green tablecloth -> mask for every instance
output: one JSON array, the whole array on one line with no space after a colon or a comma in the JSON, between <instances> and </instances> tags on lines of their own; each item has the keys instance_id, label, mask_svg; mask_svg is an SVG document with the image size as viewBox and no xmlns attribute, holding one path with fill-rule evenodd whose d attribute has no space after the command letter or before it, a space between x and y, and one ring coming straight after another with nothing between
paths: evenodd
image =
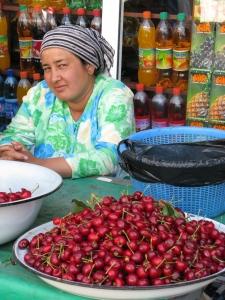
<instances>
[{"instance_id":1,"label":"green tablecloth","mask_svg":"<svg viewBox=\"0 0 225 300\"><path fill-rule=\"evenodd\" d=\"M18 265L13 265L10 260L12 255L12 248L13 242L0 246L0 300L73 300L80 300L85 298L73 295L54 288L45 283L34 274ZM84 201L90 198L90 194L93 193L98 196L111 195L118 197L123 193L128 193L132 192L131 186L109 183L100 181L94 178L84 178L86 179L68 180L64 180L62 187L59 190L45 198L44 203L37 219L32 226L32 228L49 221L56 216L63 216L70 212L72 205L71 200L74 198ZM217 218L218 221L225 223L225 214Z\"/></svg>"}]
</instances>

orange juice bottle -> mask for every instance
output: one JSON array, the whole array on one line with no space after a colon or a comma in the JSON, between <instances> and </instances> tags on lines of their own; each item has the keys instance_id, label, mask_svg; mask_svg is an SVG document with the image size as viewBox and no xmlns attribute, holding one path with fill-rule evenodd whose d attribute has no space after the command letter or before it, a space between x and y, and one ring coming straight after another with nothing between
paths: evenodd
<instances>
[{"instance_id":1,"label":"orange juice bottle","mask_svg":"<svg viewBox=\"0 0 225 300\"><path fill-rule=\"evenodd\" d=\"M157 85L161 85L164 89L173 87L172 86L172 49L173 45L172 32L172 28L168 20L168 13L166 12L161 12L160 15L160 21L156 28L156 61L157 81Z\"/></svg>"},{"instance_id":2,"label":"orange juice bottle","mask_svg":"<svg viewBox=\"0 0 225 300\"><path fill-rule=\"evenodd\" d=\"M20 81L18 82L17 89L17 98L19 105L22 103L23 96L25 96L30 88L31 88L31 84L29 80L28 79L28 75L27 71L21 71L20 74Z\"/></svg>"},{"instance_id":3,"label":"orange juice bottle","mask_svg":"<svg viewBox=\"0 0 225 300\"><path fill-rule=\"evenodd\" d=\"M177 16L177 21L174 28L173 35L173 72L172 76L173 80L173 84L175 87L179 87L182 91L187 90L188 81L189 63L190 52L191 40L191 36L190 32L186 26L185 21L186 16L185 13L179 13Z\"/></svg>"},{"instance_id":4,"label":"orange juice bottle","mask_svg":"<svg viewBox=\"0 0 225 300\"><path fill-rule=\"evenodd\" d=\"M149 11L144 11L143 14L143 19L139 27L138 34L139 59L138 80L141 84L142 83L146 86L153 86L156 82L155 56L155 27L152 21L151 20L151 12Z\"/></svg>"},{"instance_id":5,"label":"orange juice bottle","mask_svg":"<svg viewBox=\"0 0 225 300\"><path fill-rule=\"evenodd\" d=\"M9 68L10 64L10 59L8 47L8 38L7 33L8 29L6 17L3 13L1 9L0 10L0 71L3 71Z\"/></svg>"}]
</instances>

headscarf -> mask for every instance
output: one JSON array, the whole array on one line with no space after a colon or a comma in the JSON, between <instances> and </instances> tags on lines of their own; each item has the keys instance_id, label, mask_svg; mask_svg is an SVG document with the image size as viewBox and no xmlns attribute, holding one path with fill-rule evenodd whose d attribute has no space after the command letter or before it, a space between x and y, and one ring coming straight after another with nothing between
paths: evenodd
<instances>
[{"instance_id":1,"label":"headscarf","mask_svg":"<svg viewBox=\"0 0 225 300\"><path fill-rule=\"evenodd\" d=\"M113 64L113 58L115 52L112 47L99 32L91 28L86 28L76 25L61 25L52 30L49 31L44 35L40 51L41 54L45 49L57 47L60 48L65 49L74 54L86 62L90 64L95 66L97 71L100 72L109 71Z\"/></svg>"}]
</instances>

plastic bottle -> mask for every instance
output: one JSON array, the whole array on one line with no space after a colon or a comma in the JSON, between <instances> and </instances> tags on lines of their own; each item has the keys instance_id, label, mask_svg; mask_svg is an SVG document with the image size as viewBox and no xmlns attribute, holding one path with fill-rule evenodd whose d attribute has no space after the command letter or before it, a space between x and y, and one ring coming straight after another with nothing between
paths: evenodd
<instances>
[{"instance_id":1,"label":"plastic bottle","mask_svg":"<svg viewBox=\"0 0 225 300\"><path fill-rule=\"evenodd\" d=\"M19 106L22 102L23 96L25 96L30 88L31 88L31 84L29 80L28 79L28 73L25 71L21 71L20 74L20 79L17 86L17 99Z\"/></svg>"},{"instance_id":2,"label":"plastic bottle","mask_svg":"<svg viewBox=\"0 0 225 300\"><path fill-rule=\"evenodd\" d=\"M33 73L33 77L32 75L33 79L32 87L33 87L37 84L38 84L39 81L40 83L41 77L40 73Z\"/></svg>"},{"instance_id":3,"label":"plastic bottle","mask_svg":"<svg viewBox=\"0 0 225 300\"><path fill-rule=\"evenodd\" d=\"M90 11L94 10L95 9L101 9L102 7L102 0L86 0L86 9Z\"/></svg>"},{"instance_id":4,"label":"plastic bottle","mask_svg":"<svg viewBox=\"0 0 225 300\"><path fill-rule=\"evenodd\" d=\"M32 74L33 70L32 55L32 28L31 19L28 13L27 8L25 5L20 5L19 10L19 15L17 25L17 30L19 42L20 56L20 69L29 72L29 74Z\"/></svg>"},{"instance_id":5,"label":"plastic bottle","mask_svg":"<svg viewBox=\"0 0 225 300\"><path fill-rule=\"evenodd\" d=\"M156 59L157 81L157 85L161 85L164 89L173 87L172 86L172 60L173 62L172 55L173 42L172 35L172 28L168 20L168 13L166 12L161 12L160 15L160 21L157 26L156 29Z\"/></svg>"},{"instance_id":6,"label":"plastic bottle","mask_svg":"<svg viewBox=\"0 0 225 300\"><path fill-rule=\"evenodd\" d=\"M144 84L140 83L137 83L136 86L136 92L133 99L134 103L134 110L136 126L136 131L139 131L149 129L151 124L150 123L150 113L149 100L148 96L146 92L144 92Z\"/></svg>"},{"instance_id":7,"label":"plastic bottle","mask_svg":"<svg viewBox=\"0 0 225 300\"><path fill-rule=\"evenodd\" d=\"M72 25L71 11L69 7L63 7L63 14L60 24L63 25Z\"/></svg>"},{"instance_id":8,"label":"plastic bottle","mask_svg":"<svg viewBox=\"0 0 225 300\"><path fill-rule=\"evenodd\" d=\"M43 37L46 31L46 24L43 18L41 7L38 5L36 5L33 10L32 17L32 48L33 62L34 72L37 72L42 73L42 69L40 61L40 49Z\"/></svg>"},{"instance_id":9,"label":"plastic bottle","mask_svg":"<svg viewBox=\"0 0 225 300\"><path fill-rule=\"evenodd\" d=\"M0 74L0 131L3 131L5 128L5 100L3 93L4 80L2 76Z\"/></svg>"},{"instance_id":10,"label":"plastic bottle","mask_svg":"<svg viewBox=\"0 0 225 300\"><path fill-rule=\"evenodd\" d=\"M55 15L55 9L53 7L49 7L47 10L46 23L46 32L53 29L57 27L57 25Z\"/></svg>"},{"instance_id":11,"label":"plastic bottle","mask_svg":"<svg viewBox=\"0 0 225 300\"><path fill-rule=\"evenodd\" d=\"M84 27L88 27L88 23L85 14L86 16L86 12L84 8L78 8L76 12L77 15L76 24L77 25Z\"/></svg>"},{"instance_id":12,"label":"plastic bottle","mask_svg":"<svg viewBox=\"0 0 225 300\"><path fill-rule=\"evenodd\" d=\"M8 37L7 32L8 34L8 28L6 16L3 13L0 6L0 71L5 71L10 65L10 58L8 44Z\"/></svg>"},{"instance_id":13,"label":"plastic bottle","mask_svg":"<svg viewBox=\"0 0 225 300\"><path fill-rule=\"evenodd\" d=\"M90 27L96 30L100 33L101 33L101 27L102 23L101 14L101 10L99 9L94 9L92 12L93 17L91 21Z\"/></svg>"},{"instance_id":14,"label":"plastic bottle","mask_svg":"<svg viewBox=\"0 0 225 300\"><path fill-rule=\"evenodd\" d=\"M6 74L6 78L4 82L3 93L5 100L5 116L6 124L8 124L12 121L11 120L15 115L18 109L18 103L16 94L17 89L17 85L18 83L15 77L12 69L8 69Z\"/></svg>"},{"instance_id":15,"label":"plastic bottle","mask_svg":"<svg viewBox=\"0 0 225 300\"><path fill-rule=\"evenodd\" d=\"M173 94L170 100L169 99L168 112L168 125L171 126L181 126L185 125L186 121L186 103L182 96L180 95L181 93L180 88L176 87L174 88L173 89Z\"/></svg>"},{"instance_id":16,"label":"plastic bottle","mask_svg":"<svg viewBox=\"0 0 225 300\"><path fill-rule=\"evenodd\" d=\"M149 11L144 11L143 14L143 19L139 27L138 34L139 59L138 80L139 82L144 84L146 86L151 86L155 85L156 80L155 57L155 27L153 23L150 18L151 18L151 12Z\"/></svg>"},{"instance_id":17,"label":"plastic bottle","mask_svg":"<svg viewBox=\"0 0 225 300\"><path fill-rule=\"evenodd\" d=\"M179 13L177 16L177 21L174 28L173 33L173 73L172 75L173 85L180 88L181 90L182 91L187 90L188 80L189 59L190 55L191 37L190 31L187 27L185 23L185 19L186 17L185 13Z\"/></svg>"},{"instance_id":18,"label":"plastic bottle","mask_svg":"<svg viewBox=\"0 0 225 300\"><path fill-rule=\"evenodd\" d=\"M165 127L169 126L168 125L168 101L166 97L163 93L163 87L161 86L156 86L155 90L155 94L152 99L151 104L151 114L152 128Z\"/></svg>"}]
</instances>

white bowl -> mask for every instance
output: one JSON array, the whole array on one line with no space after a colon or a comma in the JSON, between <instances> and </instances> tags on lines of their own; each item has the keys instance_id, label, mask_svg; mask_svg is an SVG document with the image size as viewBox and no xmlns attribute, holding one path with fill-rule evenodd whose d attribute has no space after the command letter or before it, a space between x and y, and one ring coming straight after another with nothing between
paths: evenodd
<instances>
[{"instance_id":1,"label":"white bowl","mask_svg":"<svg viewBox=\"0 0 225 300\"><path fill-rule=\"evenodd\" d=\"M0 192L9 192L10 190L13 192L20 191L22 187L31 191L37 188L32 194L32 197L26 199L3 203L0 203L0 245L10 241L14 239L27 230L35 220L42 205L43 197L53 192L61 186L62 182L62 177L55 172L47 168L32 164L20 162L0 160Z\"/></svg>"},{"instance_id":2,"label":"white bowl","mask_svg":"<svg viewBox=\"0 0 225 300\"><path fill-rule=\"evenodd\" d=\"M205 287L219 276L225 273L225 269L222 270L216 273L199 279L158 286L149 286L145 287L129 286L120 287L99 285L95 284L85 284L77 282L60 279L43 273L29 266L24 260L24 256L27 250L22 250L18 248L19 241L24 238L30 241L32 237L42 232L46 232L52 229L54 226L52 222L48 222L37 227L29 231L16 240L13 247L13 251L15 258L22 266L38 275L41 279L52 286L67 292L73 294L94 299L111 300L130 300L171 299L174 297L185 295L198 291ZM205 218L203 219L213 221L216 227L216 228L225 233L225 225L215 221ZM198 216L190 215L191 219L199 220L204 218Z\"/></svg>"}]
</instances>

